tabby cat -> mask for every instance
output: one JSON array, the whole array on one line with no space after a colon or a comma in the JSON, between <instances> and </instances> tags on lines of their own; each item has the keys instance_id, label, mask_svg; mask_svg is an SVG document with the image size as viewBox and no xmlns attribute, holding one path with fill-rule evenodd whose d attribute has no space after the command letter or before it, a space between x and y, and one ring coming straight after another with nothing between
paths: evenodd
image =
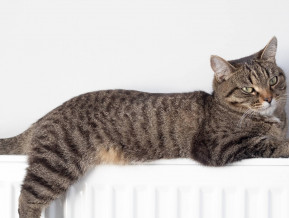
<instances>
[{"instance_id":1,"label":"tabby cat","mask_svg":"<svg viewBox=\"0 0 289 218\"><path fill-rule=\"evenodd\" d=\"M29 166L23 183L19 200L19 212L20 218L39 218L42 210L63 193L92 167L102 163L125 164L148 161L166 158L191 158L205 165L212 166L220 166L247 158L264 157L289 157L289 142L286 138L286 116L284 108L286 101L286 84L284 72L276 64L275 58L278 40L274 37L263 50L252 55L238 60L227 61L217 56L211 56L211 65L215 74L213 82L213 93L209 94L201 91L173 94L155 94L136 91L120 90L112 90L93 92L81 95L70 100L52 111L32 125L28 130L16 137L0 140L0 154L27 154Z\"/></svg>"}]
</instances>

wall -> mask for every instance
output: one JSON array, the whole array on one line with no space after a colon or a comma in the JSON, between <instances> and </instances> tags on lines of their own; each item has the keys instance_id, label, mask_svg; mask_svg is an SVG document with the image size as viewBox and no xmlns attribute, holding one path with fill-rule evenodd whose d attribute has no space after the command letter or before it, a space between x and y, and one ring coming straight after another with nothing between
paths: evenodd
<instances>
[{"instance_id":1,"label":"wall","mask_svg":"<svg viewBox=\"0 0 289 218\"><path fill-rule=\"evenodd\" d=\"M120 88L156 92L183 92L201 89L207 91L211 91L211 82L213 75L209 65L209 58L211 54L217 54L227 59L233 59L248 55L263 48L273 35L277 35L279 42L277 60L278 64L288 72L289 68L289 42L288 38L289 2L284 0L271 1L229 0L210 1L206 0L120 0L87 0L83 1L71 0L27 1L12 0L0 2L0 138L12 136L20 133L42 116L66 100L76 95L94 90Z\"/></svg>"}]
</instances>

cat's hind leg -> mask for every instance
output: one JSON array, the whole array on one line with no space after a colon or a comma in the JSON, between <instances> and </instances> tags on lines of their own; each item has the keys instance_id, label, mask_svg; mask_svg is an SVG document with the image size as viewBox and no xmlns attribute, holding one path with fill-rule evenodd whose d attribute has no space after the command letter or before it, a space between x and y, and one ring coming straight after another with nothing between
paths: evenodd
<instances>
[{"instance_id":1,"label":"cat's hind leg","mask_svg":"<svg viewBox=\"0 0 289 218\"><path fill-rule=\"evenodd\" d=\"M19 212L20 218L39 218L42 210L52 201L56 199L67 191L67 189L81 177L84 173L81 169L76 166L77 164L71 162L66 164L63 160L58 160L51 158L51 154L47 154L47 157L39 157L33 156L30 160L29 166L22 186L21 193L19 200Z\"/></svg>"},{"instance_id":2,"label":"cat's hind leg","mask_svg":"<svg viewBox=\"0 0 289 218\"><path fill-rule=\"evenodd\" d=\"M87 151L87 147L84 143L80 143L81 141L66 140L42 132L40 136L33 139L31 151L29 152L27 172L22 186L19 201L19 214L20 218L39 218L42 210L46 207L53 201L65 193L69 187L73 184L92 166L90 162L91 158L86 155L94 152Z\"/></svg>"}]
</instances>

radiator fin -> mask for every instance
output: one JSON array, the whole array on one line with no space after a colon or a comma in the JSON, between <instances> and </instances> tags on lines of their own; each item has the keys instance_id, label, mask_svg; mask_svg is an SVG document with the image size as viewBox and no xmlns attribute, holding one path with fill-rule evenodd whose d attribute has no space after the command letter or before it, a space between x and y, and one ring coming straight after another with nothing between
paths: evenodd
<instances>
[{"instance_id":1,"label":"radiator fin","mask_svg":"<svg viewBox=\"0 0 289 218\"><path fill-rule=\"evenodd\" d=\"M42 214L42 218L149 218L264 218L289 218L289 178L284 173L284 167L276 166L268 168L260 166L232 167L217 169L186 165L182 166L171 165L167 166L131 166L122 171L122 167L100 167L71 187L65 195L51 204ZM19 173L19 179L16 169L11 180L6 177L0 178L0 193L1 217L10 218L18 218L18 201L23 173ZM240 176L232 169L238 169ZM124 173L121 177L120 172ZM192 171L194 174L187 173Z\"/></svg>"}]
</instances>

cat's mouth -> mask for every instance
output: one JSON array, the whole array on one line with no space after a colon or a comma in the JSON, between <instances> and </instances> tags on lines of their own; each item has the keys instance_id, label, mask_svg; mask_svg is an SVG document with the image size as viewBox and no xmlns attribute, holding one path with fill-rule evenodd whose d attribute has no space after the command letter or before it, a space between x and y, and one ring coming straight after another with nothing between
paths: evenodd
<instances>
[{"instance_id":1,"label":"cat's mouth","mask_svg":"<svg viewBox=\"0 0 289 218\"><path fill-rule=\"evenodd\" d=\"M258 107L258 112L263 115L270 116L272 116L275 110L277 105L276 106L276 101L274 98L271 103L269 103L265 101L263 102L261 107L259 109Z\"/></svg>"}]
</instances>

